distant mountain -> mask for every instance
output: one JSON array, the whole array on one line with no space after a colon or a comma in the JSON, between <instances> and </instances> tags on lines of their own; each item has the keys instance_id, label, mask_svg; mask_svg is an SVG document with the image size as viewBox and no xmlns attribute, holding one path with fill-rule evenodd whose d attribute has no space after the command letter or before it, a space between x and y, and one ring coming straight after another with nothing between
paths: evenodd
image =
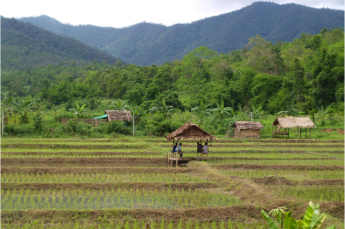
<instances>
[{"instance_id":1,"label":"distant mountain","mask_svg":"<svg viewBox=\"0 0 345 229\"><path fill-rule=\"evenodd\" d=\"M118 60L110 55L90 47L72 38L67 38L45 30L34 25L13 19L2 18L1 19L1 28L2 34L1 38L2 68L3 70L14 69L20 69L29 68L51 64L72 63L70 62L78 63L97 62L114 63Z\"/></svg>"},{"instance_id":2,"label":"distant mountain","mask_svg":"<svg viewBox=\"0 0 345 229\"><path fill-rule=\"evenodd\" d=\"M187 53L199 46L206 46L219 52L224 53L237 49L243 48L247 43L249 38L256 36L258 34L265 39L273 42L282 41L290 41L296 38L302 33L308 33L313 34L318 33L324 28L333 28L344 27L344 12L339 10L325 9L317 9L295 4L287 4L281 5L273 3L263 2L258 2L240 10L194 22L189 24L179 24L168 27L161 25L146 23L142 23L125 28L119 29L87 25L75 26L64 24L46 16L23 18L21 20L36 25L60 35L67 36L79 40L86 44L103 50L114 56L122 59L127 62L142 65L160 64L169 61L183 57Z\"/></svg>"}]
</instances>

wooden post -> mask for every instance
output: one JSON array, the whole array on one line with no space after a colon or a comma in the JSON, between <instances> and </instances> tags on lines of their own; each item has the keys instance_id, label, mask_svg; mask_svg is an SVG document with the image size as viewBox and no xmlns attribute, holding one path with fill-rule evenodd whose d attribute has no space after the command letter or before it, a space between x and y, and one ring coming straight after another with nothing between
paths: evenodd
<instances>
[{"instance_id":1,"label":"wooden post","mask_svg":"<svg viewBox=\"0 0 345 229\"><path fill-rule=\"evenodd\" d=\"M300 128L298 126L298 135L300 139Z\"/></svg>"},{"instance_id":2,"label":"wooden post","mask_svg":"<svg viewBox=\"0 0 345 229\"><path fill-rule=\"evenodd\" d=\"M132 124L132 128L133 136L135 136L135 120L134 113L132 110L132 117L133 115L132 120L133 118Z\"/></svg>"},{"instance_id":3,"label":"wooden post","mask_svg":"<svg viewBox=\"0 0 345 229\"><path fill-rule=\"evenodd\" d=\"M169 160L170 156L170 152L167 153L167 158L168 166L170 166L170 161Z\"/></svg>"}]
</instances>

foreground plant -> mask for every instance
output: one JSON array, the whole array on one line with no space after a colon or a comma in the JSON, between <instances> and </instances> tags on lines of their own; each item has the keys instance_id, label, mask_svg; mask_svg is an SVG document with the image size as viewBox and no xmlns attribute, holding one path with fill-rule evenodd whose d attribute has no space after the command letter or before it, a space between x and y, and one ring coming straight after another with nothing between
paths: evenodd
<instances>
[{"instance_id":1,"label":"foreground plant","mask_svg":"<svg viewBox=\"0 0 345 229\"><path fill-rule=\"evenodd\" d=\"M273 209L268 213L263 210L261 212L268 224L270 229L317 229L321 227L327 217L325 213L321 213L319 204L314 204L311 200L308 206L302 219L298 220L291 216L291 212L286 209L288 208L282 207L278 207L280 208ZM331 226L326 229L335 229L335 226Z\"/></svg>"}]
</instances>

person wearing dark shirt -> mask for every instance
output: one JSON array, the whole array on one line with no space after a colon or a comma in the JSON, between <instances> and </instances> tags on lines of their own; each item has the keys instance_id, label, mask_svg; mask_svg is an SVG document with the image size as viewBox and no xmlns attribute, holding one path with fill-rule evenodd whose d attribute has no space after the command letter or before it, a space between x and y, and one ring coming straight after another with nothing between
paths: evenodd
<instances>
[{"instance_id":1,"label":"person wearing dark shirt","mask_svg":"<svg viewBox=\"0 0 345 229\"><path fill-rule=\"evenodd\" d=\"M177 146L177 150L180 156L181 159L183 155L182 148L182 143L179 143L178 148Z\"/></svg>"}]
</instances>

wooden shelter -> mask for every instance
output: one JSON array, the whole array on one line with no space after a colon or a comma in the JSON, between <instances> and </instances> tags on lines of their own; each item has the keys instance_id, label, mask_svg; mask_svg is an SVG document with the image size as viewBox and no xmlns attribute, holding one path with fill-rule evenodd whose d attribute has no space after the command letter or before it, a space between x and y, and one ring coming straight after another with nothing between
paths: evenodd
<instances>
[{"instance_id":1,"label":"wooden shelter","mask_svg":"<svg viewBox=\"0 0 345 229\"><path fill-rule=\"evenodd\" d=\"M214 140L216 138L205 131L195 124L191 123L185 123L185 124L173 132L171 133L166 137L168 141L173 141L173 144L185 140L190 140L198 142L202 141L207 142ZM176 167L179 163L187 162L190 160L186 159L183 159L179 156L177 152L168 152L167 159L168 159L168 163L169 165L175 163Z\"/></svg>"},{"instance_id":2,"label":"wooden shelter","mask_svg":"<svg viewBox=\"0 0 345 229\"><path fill-rule=\"evenodd\" d=\"M234 130L234 136L242 138L243 137L252 137L259 138L260 136L260 131L263 127L263 126L260 122L246 121L238 121L233 124Z\"/></svg>"},{"instance_id":3,"label":"wooden shelter","mask_svg":"<svg viewBox=\"0 0 345 229\"><path fill-rule=\"evenodd\" d=\"M198 125L191 123L185 123L185 124L171 133L166 137L168 141L179 141L183 140L188 139L195 141L211 141L215 139L216 138L205 131L201 129Z\"/></svg>"},{"instance_id":4,"label":"wooden shelter","mask_svg":"<svg viewBox=\"0 0 345 229\"><path fill-rule=\"evenodd\" d=\"M128 122L132 120L131 112L127 110L105 110L105 114L107 115L107 120L110 121L116 121L114 120L123 121L128 121Z\"/></svg>"},{"instance_id":5,"label":"wooden shelter","mask_svg":"<svg viewBox=\"0 0 345 229\"><path fill-rule=\"evenodd\" d=\"M272 136L284 136L284 135L289 137L290 133L289 129L296 128L300 137L302 136L302 132L305 131L306 136L311 135L311 129L316 127L312 120L308 117L298 117L289 116L285 117L279 117L274 120L273 125L276 128L273 131Z\"/></svg>"},{"instance_id":6,"label":"wooden shelter","mask_svg":"<svg viewBox=\"0 0 345 229\"><path fill-rule=\"evenodd\" d=\"M96 127L98 125L98 121L103 120L107 120L108 122L115 121L125 121L129 122L132 121L132 123L133 129L132 127L133 137L135 134L135 123L134 112L132 117L131 112L132 111L124 110L105 110L105 114L100 116L95 117L92 119L94 119L96 123Z\"/></svg>"}]
</instances>

